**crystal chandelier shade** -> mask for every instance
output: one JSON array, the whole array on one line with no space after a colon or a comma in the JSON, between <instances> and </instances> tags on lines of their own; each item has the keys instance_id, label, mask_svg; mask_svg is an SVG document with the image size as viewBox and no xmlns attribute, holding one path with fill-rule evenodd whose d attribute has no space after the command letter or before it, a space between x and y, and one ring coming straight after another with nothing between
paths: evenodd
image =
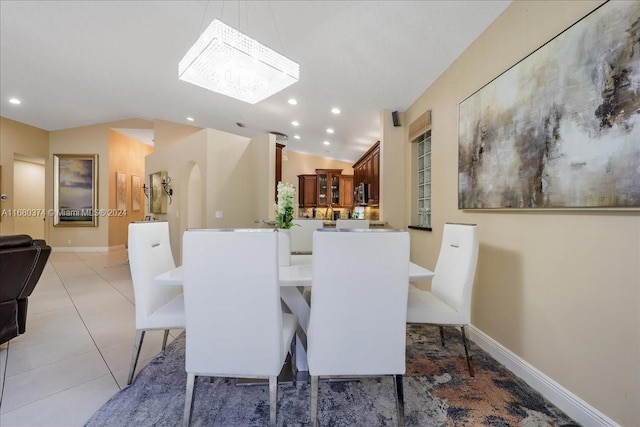
<instances>
[{"instance_id":1,"label":"crystal chandelier shade","mask_svg":"<svg viewBox=\"0 0 640 427\"><path fill-rule=\"evenodd\" d=\"M179 63L179 79L215 92L254 104L280 91L299 80L299 65L294 62L215 18L200 36Z\"/></svg>"}]
</instances>

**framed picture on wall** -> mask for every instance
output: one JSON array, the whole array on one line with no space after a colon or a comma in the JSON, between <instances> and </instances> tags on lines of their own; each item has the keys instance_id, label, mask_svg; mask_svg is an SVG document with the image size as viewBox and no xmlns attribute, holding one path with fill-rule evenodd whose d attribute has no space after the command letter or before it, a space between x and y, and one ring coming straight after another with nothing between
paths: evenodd
<instances>
[{"instance_id":1,"label":"framed picture on wall","mask_svg":"<svg viewBox=\"0 0 640 427\"><path fill-rule=\"evenodd\" d=\"M131 210L135 212L141 210L141 176L132 175L131 180Z\"/></svg>"},{"instance_id":2,"label":"framed picture on wall","mask_svg":"<svg viewBox=\"0 0 640 427\"><path fill-rule=\"evenodd\" d=\"M98 154L53 154L54 180L54 226L93 227L98 227Z\"/></svg>"},{"instance_id":3,"label":"framed picture on wall","mask_svg":"<svg viewBox=\"0 0 640 427\"><path fill-rule=\"evenodd\" d=\"M164 190L163 183L167 178L167 172L161 171L163 172L156 172L150 175L151 186L150 205L150 212L157 214L166 214L167 210L167 195Z\"/></svg>"},{"instance_id":4,"label":"framed picture on wall","mask_svg":"<svg viewBox=\"0 0 640 427\"><path fill-rule=\"evenodd\" d=\"M123 172L116 172L116 210L122 212L126 211L126 174Z\"/></svg>"},{"instance_id":5,"label":"framed picture on wall","mask_svg":"<svg viewBox=\"0 0 640 427\"><path fill-rule=\"evenodd\" d=\"M638 94L640 67L638 49L640 2L611 2L604 4L500 75L459 104L459 127L458 132L459 154L459 209L616 208L640 209L640 98Z\"/></svg>"}]
</instances>

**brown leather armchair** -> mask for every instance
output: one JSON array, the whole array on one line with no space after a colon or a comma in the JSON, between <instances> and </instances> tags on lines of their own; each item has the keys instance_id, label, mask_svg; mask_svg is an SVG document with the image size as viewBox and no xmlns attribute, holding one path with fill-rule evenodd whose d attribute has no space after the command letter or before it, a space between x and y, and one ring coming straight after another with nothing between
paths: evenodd
<instances>
[{"instance_id":1,"label":"brown leather armchair","mask_svg":"<svg viewBox=\"0 0 640 427\"><path fill-rule=\"evenodd\" d=\"M51 247L43 240L35 240L27 235L6 235L0 237L0 344L5 342L25 332L27 315L28 299L39 280L51 252Z\"/></svg>"}]
</instances>

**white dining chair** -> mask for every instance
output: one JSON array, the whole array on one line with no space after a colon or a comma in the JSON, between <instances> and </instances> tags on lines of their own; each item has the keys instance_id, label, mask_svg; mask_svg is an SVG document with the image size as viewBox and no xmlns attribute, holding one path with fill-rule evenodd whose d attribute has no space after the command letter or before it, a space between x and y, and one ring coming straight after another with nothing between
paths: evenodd
<instances>
[{"instance_id":1,"label":"white dining chair","mask_svg":"<svg viewBox=\"0 0 640 427\"><path fill-rule=\"evenodd\" d=\"M407 322L438 325L440 329L441 342L444 347L444 331L443 326L460 326L467 363L470 375L474 376L471 357L468 349L465 331L465 327L470 324L472 291L478 256L479 248L478 227L474 224L457 224L447 223L444 227L441 246L430 291L421 290L411 286L408 299Z\"/></svg>"},{"instance_id":2,"label":"white dining chair","mask_svg":"<svg viewBox=\"0 0 640 427\"><path fill-rule=\"evenodd\" d=\"M170 244L168 222L138 222L129 224L128 231L128 249L129 263L134 292L136 320L136 334L127 384L132 384L145 333L150 330L164 330L162 350L165 351L168 335L170 329L183 329L185 325L185 316L182 292L179 286L163 286L156 283L153 279L158 275L175 268L175 264Z\"/></svg>"},{"instance_id":3,"label":"white dining chair","mask_svg":"<svg viewBox=\"0 0 640 427\"><path fill-rule=\"evenodd\" d=\"M243 378L269 378L270 425L275 425L276 419L278 376L285 362L287 354L291 353L294 387L297 373L295 366L295 334L297 323L295 315L282 312L278 279L277 244L276 231L271 229L219 230L187 230L183 237L183 268L187 334L185 367L187 374L186 394L183 423L189 425L193 408L196 376Z\"/></svg>"},{"instance_id":4,"label":"white dining chair","mask_svg":"<svg viewBox=\"0 0 640 427\"><path fill-rule=\"evenodd\" d=\"M318 422L319 377L346 376L394 376L398 425L404 426L403 377L405 369L406 316L409 273L409 236L407 232L395 230L355 230L323 229L315 232L313 246L312 285L311 307L307 338L307 351L311 388L310 408L312 425L316 426Z\"/></svg>"},{"instance_id":5,"label":"white dining chair","mask_svg":"<svg viewBox=\"0 0 640 427\"><path fill-rule=\"evenodd\" d=\"M293 225L290 229L290 236L291 254L308 254L312 252L313 236L314 231L320 228L323 228L323 220L319 219L293 219Z\"/></svg>"},{"instance_id":6,"label":"white dining chair","mask_svg":"<svg viewBox=\"0 0 640 427\"><path fill-rule=\"evenodd\" d=\"M370 226L370 221L365 219L338 219L336 222L336 228L341 229L368 229Z\"/></svg>"}]
</instances>

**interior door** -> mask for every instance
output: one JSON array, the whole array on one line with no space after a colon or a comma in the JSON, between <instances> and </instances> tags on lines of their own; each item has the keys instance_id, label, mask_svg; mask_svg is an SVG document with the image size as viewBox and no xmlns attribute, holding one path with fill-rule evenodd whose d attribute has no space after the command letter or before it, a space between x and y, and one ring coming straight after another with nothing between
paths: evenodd
<instances>
[{"instance_id":1,"label":"interior door","mask_svg":"<svg viewBox=\"0 0 640 427\"><path fill-rule=\"evenodd\" d=\"M45 232L45 226L48 218L45 209L45 172L44 159L40 161L36 159L30 161L14 159L14 183L13 187L14 197L13 210L14 216L14 234L26 234L35 239L46 239Z\"/></svg>"}]
</instances>

